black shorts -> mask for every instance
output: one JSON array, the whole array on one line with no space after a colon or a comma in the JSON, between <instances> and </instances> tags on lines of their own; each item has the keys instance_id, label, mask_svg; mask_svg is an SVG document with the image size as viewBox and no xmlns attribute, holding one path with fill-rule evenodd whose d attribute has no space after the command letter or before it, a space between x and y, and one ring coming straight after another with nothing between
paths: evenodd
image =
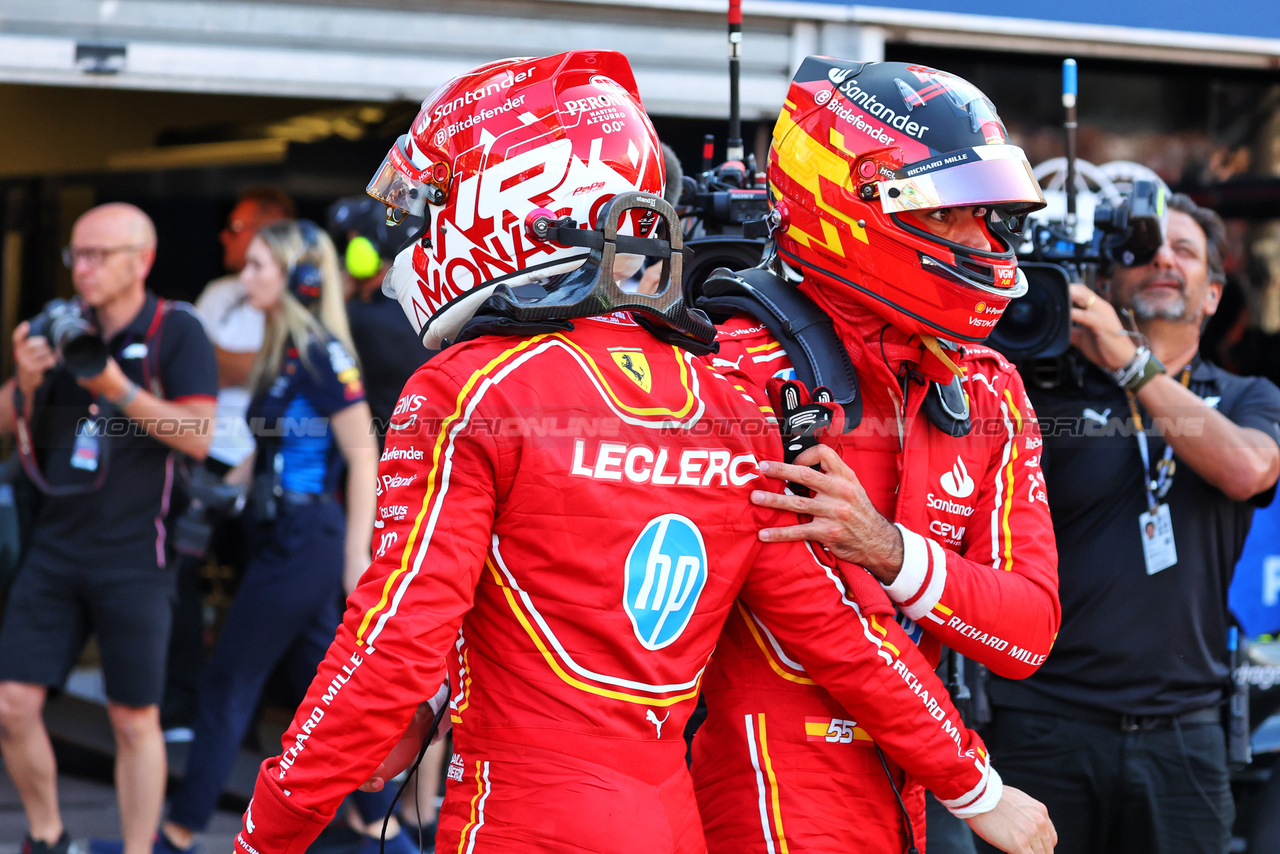
<instances>
[{"instance_id":1,"label":"black shorts","mask_svg":"<svg viewBox=\"0 0 1280 854\"><path fill-rule=\"evenodd\" d=\"M152 565L130 568L72 565L34 549L26 558L12 588L0 627L0 680L60 687L76 662L90 632L95 633L100 652L106 693L111 701L134 708L155 705L161 701L175 585L173 573Z\"/></svg>"}]
</instances>

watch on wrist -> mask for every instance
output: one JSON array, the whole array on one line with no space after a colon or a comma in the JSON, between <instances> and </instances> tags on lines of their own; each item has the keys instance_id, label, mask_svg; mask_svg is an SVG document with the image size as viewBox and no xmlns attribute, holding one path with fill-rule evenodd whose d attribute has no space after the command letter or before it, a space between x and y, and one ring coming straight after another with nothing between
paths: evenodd
<instances>
[{"instance_id":1,"label":"watch on wrist","mask_svg":"<svg viewBox=\"0 0 1280 854\"><path fill-rule=\"evenodd\" d=\"M1135 392L1155 377L1164 374L1166 370L1164 366L1147 347L1141 346L1127 365L1112 373L1115 382L1123 388L1131 392Z\"/></svg>"},{"instance_id":2,"label":"watch on wrist","mask_svg":"<svg viewBox=\"0 0 1280 854\"><path fill-rule=\"evenodd\" d=\"M1164 367L1153 355L1147 346L1139 346L1136 350L1134 355L1126 365L1110 373L1116 384L1133 392L1153 376L1164 371ZM1154 366L1155 372L1148 376L1147 372Z\"/></svg>"},{"instance_id":3,"label":"watch on wrist","mask_svg":"<svg viewBox=\"0 0 1280 854\"><path fill-rule=\"evenodd\" d=\"M1147 358L1138 373L1125 384L1126 389L1135 393L1143 386L1156 377L1166 373L1166 368L1155 356L1148 351Z\"/></svg>"}]
</instances>

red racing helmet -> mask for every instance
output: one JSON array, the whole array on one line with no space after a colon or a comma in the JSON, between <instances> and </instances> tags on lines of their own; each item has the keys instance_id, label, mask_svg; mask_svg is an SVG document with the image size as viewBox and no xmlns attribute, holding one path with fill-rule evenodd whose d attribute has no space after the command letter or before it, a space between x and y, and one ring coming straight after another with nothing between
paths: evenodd
<instances>
[{"instance_id":1,"label":"red racing helmet","mask_svg":"<svg viewBox=\"0 0 1280 854\"><path fill-rule=\"evenodd\" d=\"M390 216L419 215L426 219L424 236L402 251L385 279L384 292L398 300L428 347L440 347L500 284L515 286L569 272L582 264L590 250L531 239L526 227L533 212L571 218L584 228L595 228L604 204L623 191L663 192L663 159L657 136L641 104L634 76L624 55L609 51L575 51L550 57L509 59L482 66L447 82L424 102L408 133L400 137L367 187L368 194L386 203ZM647 238L656 226L655 217L629 211L618 233Z\"/></svg>"},{"instance_id":2,"label":"red racing helmet","mask_svg":"<svg viewBox=\"0 0 1280 854\"><path fill-rule=\"evenodd\" d=\"M1044 199L1024 152L1011 144L992 103L978 89L957 76L923 66L890 62L866 63L810 55L794 77L773 134L767 173L773 207L775 244L782 260L819 287L848 289L850 295L904 331L969 342L985 340L1010 300L1026 292L1010 241L1024 214L1044 206ZM934 236L906 212L976 205L991 248L976 249Z\"/></svg>"}]
</instances>

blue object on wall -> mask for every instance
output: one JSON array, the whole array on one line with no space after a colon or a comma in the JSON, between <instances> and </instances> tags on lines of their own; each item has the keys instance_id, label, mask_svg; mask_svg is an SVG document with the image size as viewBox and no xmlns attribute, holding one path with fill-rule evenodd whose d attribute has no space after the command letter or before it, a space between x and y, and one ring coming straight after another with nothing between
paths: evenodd
<instances>
[{"instance_id":1,"label":"blue object on wall","mask_svg":"<svg viewBox=\"0 0 1280 854\"><path fill-rule=\"evenodd\" d=\"M1251 0L1222 0L1216 3L1171 3L1166 0L1132 0L1126 3L1116 3L1111 0L1077 0L1069 4L1055 4L1051 7L1027 3L1023 0L972 0L961 8L952 0L876 0L863 4L854 4L844 0L802 0L807 5L816 2L837 6L860 6L950 13L1088 24L1268 38L1280 38L1280 3Z\"/></svg>"},{"instance_id":2,"label":"blue object on wall","mask_svg":"<svg viewBox=\"0 0 1280 854\"><path fill-rule=\"evenodd\" d=\"M1280 628L1280 499L1268 507L1255 511L1252 526L1240 559L1236 567L1228 598L1230 609L1239 621L1247 637L1254 638L1261 634L1275 634Z\"/></svg>"}]
</instances>

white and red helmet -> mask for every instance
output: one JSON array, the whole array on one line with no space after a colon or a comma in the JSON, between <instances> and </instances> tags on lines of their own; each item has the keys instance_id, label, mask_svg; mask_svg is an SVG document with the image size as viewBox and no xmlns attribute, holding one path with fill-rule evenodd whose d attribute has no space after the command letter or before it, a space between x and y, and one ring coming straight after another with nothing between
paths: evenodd
<instances>
[{"instance_id":1,"label":"white and red helmet","mask_svg":"<svg viewBox=\"0 0 1280 854\"><path fill-rule=\"evenodd\" d=\"M400 136L366 190L393 209L426 218L424 237L401 252L386 279L383 290L399 301L427 347L440 347L500 283L515 286L569 272L582 264L590 250L531 239L525 225L535 210L573 219L583 228L595 228L603 205L619 193L637 190L661 195L664 181L663 158L656 134L644 111L630 66L623 55L610 51L575 51L545 58L514 58L485 65L447 82L425 101L408 134ZM654 218L630 212L618 233L647 237L655 227Z\"/></svg>"},{"instance_id":2,"label":"white and red helmet","mask_svg":"<svg viewBox=\"0 0 1280 854\"><path fill-rule=\"evenodd\" d=\"M986 95L960 77L925 66L892 62L859 62L811 55L796 72L774 131L767 172L775 221L774 239L781 259L820 287L841 289L904 331L975 343L986 338L1009 303L1027 290L1009 239L1021 216L1044 206L1044 199L1023 150L1009 143L1004 125ZM904 213L960 206L977 206L990 247L977 249L936 237Z\"/></svg>"}]
</instances>

